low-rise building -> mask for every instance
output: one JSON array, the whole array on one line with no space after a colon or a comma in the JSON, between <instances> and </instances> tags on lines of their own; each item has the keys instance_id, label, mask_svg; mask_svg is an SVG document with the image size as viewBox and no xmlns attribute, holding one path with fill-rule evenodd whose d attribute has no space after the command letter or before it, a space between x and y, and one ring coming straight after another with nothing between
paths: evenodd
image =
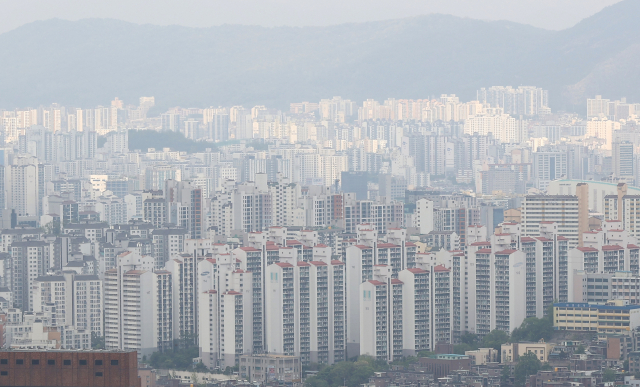
<instances>
[{"instance_id":1,"label":"low-rise building","mask_svg":"<svg viewBox=\"0 0 640 387\"><path fill-rule=\"evenodd\" d=\"M436 379L447 376L454 371L466 370L470 370L472 361L470 357L471 356L454 354L440 354L432 356L420 358L420 366L423 367L424 371L428 373L432 373Z\"/></svg>"},{"instance_id":2,"label":"low-rise building","mask_svg":"<svg viewBox=\"0 0 640 387\"><path fill-rule=\"evenodd\" d=\"M493 363L498 361L498 357L499 351L493 348L481 348L471 351L465 351L465 355L470 357L473 365L485 365L488 363Z\"/></svg>"},{"instance_id":3,"label":"low-rise building","mask_svg":"<svg viewBox=\"0 0 640 387\"><path fill-rule=\"evenodd\" d=\"M519 357L529 353L535 354L541 362L547 362L549 354L550 354L555 344L542 341L536 343L532 342L511 343L503 344L501 347L501 363L505 364L518 361Z\"/></svg>"},{"instance_id":4,"label":"low-rise building","mask_svg":"<svg viewBox=\"0 0 640 387\"><path fill-rule=\"evenodd\" d=\"M156 382L157 378L156 374L156 370L149 368L145 367L147 368L139 368L138 371L138 377L140 378L141 386L142 387L156 387Z\"/></svg>"},{"instance_id":5,"label":"low-rise building","mask_svg":"<svg viewBox=\"0 0 640 387\"><path fill-rule=\"evenodd\" d=\"M301 362L299 357L280 355L267 354L265 355L245 355L240 357L239 368L239 376L248 379L252 382L260 382L258 383L277 381L281 381L289 383L296 382L301 380L302 370Z\"/></svg>"}]
</instances>

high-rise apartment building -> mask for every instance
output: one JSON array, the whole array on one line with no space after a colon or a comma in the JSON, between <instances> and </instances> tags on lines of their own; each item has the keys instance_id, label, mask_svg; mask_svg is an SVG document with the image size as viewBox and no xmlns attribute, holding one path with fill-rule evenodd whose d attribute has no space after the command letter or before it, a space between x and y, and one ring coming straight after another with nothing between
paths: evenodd
<instances>
[{"instance_id":1,"label":"high-rise apartment building","mask_svg":"<svg viewBox=\"0 0 640 387\"><path fill-rule=\"evenodd\" d=\"M205 231L205 224L206 202L203 196L203 190L191 182L185 181L165 180L164 193L166 204L166 222L185 229L189 232L191 239L201 239Z\"/></svg>"},{"instance_id":2,"label":"high-rise apartment building","mask_svg":"<svg viewBox=\"0 0 640 387\"><path fill-rule=\"evenodd\" d=\"M7 208L15 210L18 215L25 216L38 216L41 203L39 202L40 172L39 164L30 164L12 165L6 167L6 183L8 195Z\"/></svg>"},{"instance_id":3,"label":"high-rise apartment building","mask_svg":"<svg viewBox=\"0 0 640 387\"><path fill-rule=\"evenodd\" d=\"M588 230L588 215L587 198L581 199L582 196L564 195L527 195L524 199L522 207L522 235L532 237L540 236L541 225L545 222L552 222L558 224L558 233L563 236L569 239L569 243L570 247L576 247L579 243L581 232Z\"/></svg>"},{"instance_id":4,"label":"high-rise apartment building","mask_svg":"<svg viewBox=\"0 0 640 387\"><path fill-rule=\"evenodd\" d=\"M34 282L40 277L46 274L50 266L51 258L53 252L53 248L51 244L44 241L34 240L30 241L15 242L11 243L8 249L11 256L11 285L13 301L14 306L24 310L32 310L34 303L34 296L33 292Z\"/></svg>"},{"instance_id":5,"label":"high-rise apartment building","mask_svg":"<svg viewBox=\"0 0 640 387\"><path fill-rule=\"evenodd\" d=\"M104 327L105 345L107 349L134 350L138 352L138 356L149 355L156 351L172 348L174 338L172 328L173 314L172 291L173 281L170 273L166 271L153 271L153 258L128 251L119 255L117 268L105 271L104 284Z\"/></svg>"},{"instance_id":6,"label":"high-rise apartment building","mask_svg":"<svg viewBox=\"0 0 640 387\"><path fill-rule=\"evenodd\" d=\"M103 332L103 281L96 275L84 275L66 271L63 275L46 275L38 277L34 282L33 289L33 312L44 312L49 305L55 305L52 325L61 327L72 326L102 336Z\"/></svg>"},{"instance_id":7,"label":"high-rise apartment building","mask_svg":"<svg viewBox=\"0 0 640 387\"><path fill-rule=\"evenodd\" d=\"M523 252L512 249L507 249L495 252L476 242L479 246L473 249L469 255L470 276L472 279L469 285L471 290L469 295L473 308L470 312L470 328L474 330L477 335L484 336L494 329L498 329L510 332L519 326L526 317L526 268L525 256Z\"/></svg>"},{"instance_id":8,"label":"high-rise apartment building","mask_svg":"<svg viewBox=\"0 0 640 387\"><path fill-rule=\"evenodd\" d=\"M621 128L620 122L613 121L606 118L595 117L587 121L587 130L586 137L595 139L598 143L597 145L604 150L612 150L613 142L613 133Z\"/></svg>"},{"instance_id":9,"label":"high-rise apartment building","mask_svg":"<svg viewBox=\"0 0 640 387\"><path fill-rule=\"evenodd\" d=\"M237 269L233 257L228 253L216 253L214 258L210 258L199 262L199 278L211 278L211 283L201 283L198 295L198 342L200 349L200 356L206 366L213 368L219 365L223 367L236 365L240 355L253 352L253 336L252 312L253 302L251 288L253 278L252 273Z\"/></svg>"},{"instance_id":10,"label":"high-rise apartment building","mask_svg":"<svg viewBox=\"0 0 640 387\"><path fill-rule=\"evenodd\" d=\"M391 266L374 266L373 278L360 284L359 291L361 299L358 312L360 316L360 353L372 356L379 360L390 361L403 357L403 281L391 278Z\"/></svg>"},{"instance_id":11,"label":"high-rise apartment building","mask_svg":"<svg viewBox=\"0 0 640 387\"><path fill-rule=\"evenodd\" d=\"M161 129L164 131L180 132L181 124L181 119L179 114L170 113L166 113L161 115Z\"/></svg>"},{"instance_id":12,"label":"high-rise apartment building","mask_svg":"<svg viewBox=\"0 0 640 387\"><path fill-rule=\"evenodd\" d=\"M330 253L321 247L319 251L314 251L314 258L324 259L310 262L300 261L291 264L285 257L291 248L281 252L281 261L267 266L265 294L267 294L265 311L267 335L266 346L269 352L300 356L303 363L314 362L332 363L345 360L345 339L344 264L339 261L332 261Z\"/></svg>"},{"instance_id":13,"label":"high-rise apartment building","mask_svg":"<svg viewBox=\"0 0 640 387\"><path fill-rule=\"evenodd\" d=\"M554 151L540 151L532 153L533 163L533 177L535 180L536 187L541 190L546 190L550 182L557 179L568 177L568 156L566 152Z\"/></svg>"},{"instance_id":14,"label":"high-rise apartment building","mask_svg":"<svg viewBox=\"0 0 640 387\"><path fill-rule=\"evenodd\" d=\"M481 88L477 93L477 98L480 103L486 103L493 107L502 108L506 114L521 115L544 115L550 113L548 95L548 91L531 86L519 86L516 90L510 86L494 86L490 88Z\"/></svg>"},{"instance_id":15,"label":"high-rise apartment building","mask_svg":"<svg viewBox=\"0 0 640 387\"><path fill-rule=\"evenodd\" d=\"M617 141L613 143L612 156L612 167L614 176L618 178L622 178L631 180L635 177L634 162L634 144L627 141Z\"/></svg>"},{"instance_id":16,"label":"high-rise apartment building","mask_svg":"<svg viewBox=\"0 0 640 387\"><path fill-rule=\"evenodd\" d=\"M587 99L587 118L592 118L596 117L598 118L605 117L609 117L609 105L610 99L603 99L601 95L596 95L594 99Z\"/></svg>"}]
</instances>

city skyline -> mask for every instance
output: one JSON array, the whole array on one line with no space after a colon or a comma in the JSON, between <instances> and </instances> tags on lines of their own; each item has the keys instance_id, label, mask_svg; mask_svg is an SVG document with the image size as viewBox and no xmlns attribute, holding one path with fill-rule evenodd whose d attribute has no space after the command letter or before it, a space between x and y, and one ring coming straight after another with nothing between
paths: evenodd
<instances>
[{"instance_id":1,"label":"city skyline","mask_svg":"<svg viewBox=\"0 0 640 387\"><path fill-rule=\"evenodd\" d=\"M28 0L6 4L5 15L20 14L0 29L0 258L0 386L93 387L640 387L640 97L639 0L473 0L312 2L240 0L236 2L117 0L100 3L59 0L39 3Z\"/></svg>"}]
</instances>

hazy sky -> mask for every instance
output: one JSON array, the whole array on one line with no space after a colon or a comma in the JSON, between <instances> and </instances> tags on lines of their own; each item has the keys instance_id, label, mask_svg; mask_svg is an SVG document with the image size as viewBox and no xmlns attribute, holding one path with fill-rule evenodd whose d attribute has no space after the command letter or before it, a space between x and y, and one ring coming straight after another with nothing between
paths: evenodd
<instances>
[{"instance_id":1,"label":"hazy sky","mask_svg":"<svg viewBox=\"0 0 640 387\"><path fill-rule=\"evenodd\" d=\"M73 20L92 17L112 18L134 22L162 25L175 24L187 26L202 27L224 24L250 24L268 26L290 25L294 26L323 25L397 18L433 13L441 13L486 20L508 20L550 29L561 29L569 27L581 20L620 0L0 0L0 10L2 14L1 33L33 21L54 18Z\"/></svg>"}]
</instances>

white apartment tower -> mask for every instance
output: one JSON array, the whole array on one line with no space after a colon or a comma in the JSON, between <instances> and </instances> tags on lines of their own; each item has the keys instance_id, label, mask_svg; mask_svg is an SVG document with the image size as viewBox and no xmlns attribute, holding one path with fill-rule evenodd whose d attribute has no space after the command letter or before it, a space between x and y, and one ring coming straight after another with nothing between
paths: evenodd
<instances>
[{"instance_id":1,"label":"white apartment tower","mask_svg":"<svg viewBox=\"0 0 640 387\"><path fill-rule=\"evenodd\" d=\"M74 272L65 272L64 275L49 275L38 277L33 286L33 312L43 312L50 304L55 305L55 311L52 322L54 326L73 326L78 329L82 329L103 336L103 283L97 275L79 275Z\"/></svg>"},{"instance_id":2,"label":"white apartment tower","mask_svg":"<svg viewBox=\"0 0 640 387\"><path fill-rule=\"evenodd\" d=\"M251 353L252 336L251 311L252 301L249 293L244 293L233 290L228 290L220 293L216 290L208 290L199 294L199 336L200 356L204 364L209 368L233 366L237 363L240 356L247 353ZM245 275L246 279L251 279L251 275Z\"/></svg>"},{"instance_id":3,"label":"white apartment tower","mask_svg":"<svg viewBox=\"0 0 640 387\"><path fill-rule=\"evenodd\" d=\"M240 355L253 352L253 333L253 302L251 288L253 274L236 268L235 258L230 254L222 251L226 251L225 246L220 246L221 250L214 254L215 258L204 259L198 263L199 282L198 305L198 334L200 353L203 363L210 368L232 366L236 364Z\"/></svg>"},{"instance_id":4,"label":"white apartment tower","mask_svg":"<svg viewBox=\"0 0 640 387\"><path fill-rule=\"evenodd\" d=\"M37 278L46 274L52 263L51 258L53 250L52 245L44 241L26 241L22 242L13 242L8 249L11 256L11 287L14 306L26 311L32 310L34 303L32 289Z\"/></svg>"},{"instance_id":5,"label":"white apartment tower","mask_svg":"<svg viewBox=\"0 0 640 387\"><path fill-rule=\"evenodd\" d=\"M508 249L495 252L477 242L474 249L470 249L469 260L470 281L469 286L470 311L469 320L470 329L474 330L477 335L484 336L494 329L498 329L509 332L518 327L526 317L526 254L520 250Z\"/></svg>"},{"instance_id":6,"label":"white apartment tower","mask_svg":"<svg viewBox=\"0 0 640 387\"><path fill-rule=\"evenodd\" d=\"M398 279L404 283L403 300L403 356L415 356L419 351L431 349L430 324L431 324L430 307L430 272L419 268L410 268L402 271L398 274Z\"/></svg>"},{"instance_id":7,"label":"white apartment tower","mask_svg":"<svg viewBox=\"0 0 640 387\"><path fill-rule=\"evenodd\" d=\"M104 284L104 325L105 345L107 349L136 350L139 356L148 355L156 351L171 348L173 344L172 323L172 287L171 274L165 271L153 272L153 258L128 251L119 255L119 262L117 268L105 271Z\"/></svg>"},{"instance_id":8,"label":"white apartment tower","mask_svg":"<svg viewBox=\"0 0 640 387\"><path fill-rule=\"evenodd\" d=\"M374 279L363 282L359 287L361 300L359 307L360 315L360 350L361 354L372 356L379 360L391 361L403 357L403 281L391 277L391 266L377 265L374 269Z\"/></svg>"}]
</instances>

